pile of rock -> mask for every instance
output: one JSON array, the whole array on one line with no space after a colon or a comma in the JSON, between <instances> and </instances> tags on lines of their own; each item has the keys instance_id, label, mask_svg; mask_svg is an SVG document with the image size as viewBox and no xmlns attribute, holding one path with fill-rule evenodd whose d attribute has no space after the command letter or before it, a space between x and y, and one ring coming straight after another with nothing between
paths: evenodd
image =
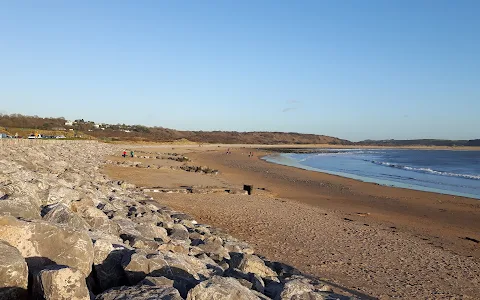
<instances>
[{"instance_id":1,"label":"pile of rock","mask_svg":"<svg viewBox=\"0 0 480 300\"><path fill-rule=\"evenodd\" d=\"M297 270L277 262L270 262L257 256L249 245L207 225L199 224L189 216L161 206L131 184L109 180L99 172L102 157L117 150L110 145L100 144L71 144L56 143L45 145L3 147L0 151L0 299L99 299L103 300L126 299L347 299L333 292L326 284L303 277Z\"/></svg>"},{"instance_id":2,"label":"pile of rock","mask_svg":"<svg viewBox=\"0 0 480 300\"><path fill-rule=\"evenodd\" d=\"M136 158L147 159L158 159L171 160L181 162L187 162L191 160L187 157L180 154L174 153L165 153L165 155L135 155Z\"/></svg>"},{"instance_id":3,"label":"pile of rock","mask_svg":"<svg viewBox=\"0 0 480 300\"><path fill-rule=\"evenodd\" d=\"M244 190L233 188L212 187L208 186L191 186L193 187L179 188L165 188L161 187L147 188L143 188L142 191L146 193L166 193L173 194L171 193L182 194L186 194L190 193L195 194L229 194L244 195L248 195L248 192Z\"/></svg>"},{"instance_id":4,"label":"pile of rock","mask_svg":"<svg viewBox=\"0 0 480 300\"><path fill-rule=\"evenodd\" d=\"M134 161L117 161L107 160L106 163L124 167L148 168L153 169L161 169L180 170L197 173L204 174L218 175L219 171L205 166L181 165L183 166L165 166L153 164L143 164L142 162Z\"/></svg>"},{"instance_id":5,"label":"pile of rock","mask_svg":"<svg viewBox=\"0 0 480 300\"><path fill-rule=\"evenodd\" d=\"M184 171L193 172L204 174L211 174L216 175L218 174L218 170L212 169L206 166L194 166L186 165L178 167Z\"/></svg>"}]
</instances>

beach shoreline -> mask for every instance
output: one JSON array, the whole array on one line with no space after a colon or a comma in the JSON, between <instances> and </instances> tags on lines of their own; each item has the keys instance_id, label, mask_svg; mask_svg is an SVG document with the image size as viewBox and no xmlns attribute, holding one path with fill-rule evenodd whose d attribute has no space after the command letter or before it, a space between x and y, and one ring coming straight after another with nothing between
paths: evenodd
<instances>
[{"instance_id":1,"label":"beach shoreline","mask_svg":"<svg viewBox=\"0 0 480 300\"><path fill-rule=\"evenodd\" d=\"M330 151L337 151L335 150L329 149L324 152L320 152L323 150L312 149L312 151L304 152L279 152L275 151L259 158L269 163L270 163L292 167L299 169L327 174L355 180L362 182L375 184L409 190L428 192L445 195L480 200L480 195L466 193L461 191L449 189L442 189L430 186L418 185L415 180L404 182L392 180L385 178L378 178L370 176L354 174L354 172L330 170L303 164L289 157L283 156L283 154L315 154L319 153L336 154ZM357 151L360 149L348 149L348 151ZM456 175L466 176L464 174L453 174ZM392 149L383 149L387 151ZM375 149L369 149L372 151ZM364 151L363 149L359 151Z\"/></svg>"},{"instance_id":2,"label":"beach shoreline","mask_svg":"<svg viewBox=\"0 0 480 300\"><path fill-rule=\"evenodd\" d=\"M208 165L221 170L224 177L240 185L254 182L280 197L338 211L346 216L354 216L359 213L368 213L368 219L381 224L406 230L412 234L440 237L446 238L444 246L463 255L480 258L480 249L474 244L463 238L470 237L480 241L480 201L476 199L430 192L381 185L317 171L305 170L294 167L281 165L260 159L272 152L255 152L255 159L249 159L247 153L242 153L242 149L234 149L232 155L224 155L222 151L212 152L198 152L189 154L193 159L203 165ZM253 180L244 180L249 177Z\"/></svg>"},{"instance_id":3,"label":"beach shoreline","mask_svg":"<svg viewBox=\"0 0 480 300\"><path fill-rule=\"evenodd\" d=\"M255 146L243 145L228 145L190 146L184 145L140 146L130 145L134 149L151 153L168 152L177 152L187 156L193 164L219 170L219 174L215 176L194 174L172 170L157 170L115 167L109 166L106 170L110 177L130 181L138 186L151 187L150 191L187 186L231 187L242 189L244 184L254 185L253 196L210 193L203 194L153 193L148 194L161 204L191 215L200 221L221 228L253 245L258 252L269 259L284 262L297 268L306 274L328 279L334 284L368 295L384 299L395 297L439 298L457 296L480 297L478 270L480 255L479 243L480 211L480 201L472 199L398 188L363 182L348 178L271 163L260 159L271 151L257 151ZM254 151L254 157L248 157L249 151ZM225 154L228 148L232 154Z\"/></svg>"}]
</instances>

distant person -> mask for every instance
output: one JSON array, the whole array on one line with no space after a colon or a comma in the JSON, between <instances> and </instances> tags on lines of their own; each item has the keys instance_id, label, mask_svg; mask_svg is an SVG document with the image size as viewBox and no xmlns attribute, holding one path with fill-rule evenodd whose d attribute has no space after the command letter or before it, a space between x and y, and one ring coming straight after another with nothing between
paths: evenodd
<instances>
[{"instance_id":1,"label":"distant person","mask_svg":"<svg viewBox=\"0 0 480 300\"><path fill-rule=\"evenodd\" d=\"M131 149L130 154L131 158L135 157L134 156L134 151L132 150Z\"/></svg>"},{"instance_id":2,"label":"distant person","mask_svg":"<svg viewBox=\"0 0 480 300\"><path fill-rule=\"evenodd\" d=\"M124 150L122 156L125 158L127 156L127 152L125 151Z\"/></svg>"}]
</instances>

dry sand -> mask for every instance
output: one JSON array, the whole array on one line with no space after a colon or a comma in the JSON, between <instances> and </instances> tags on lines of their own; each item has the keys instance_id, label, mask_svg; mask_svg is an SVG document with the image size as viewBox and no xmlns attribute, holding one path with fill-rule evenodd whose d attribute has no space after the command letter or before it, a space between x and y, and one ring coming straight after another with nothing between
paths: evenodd
<instances>
[{"instance_id":1,"label":"dry sand","mask_svg":"<svg viewBox=\"0 0 480 300\"><path fill-rule=\"evenodd\" d=\"M151 194L161 203L194 216L200 221L222 228L254 245L259 253L273 260L278 260L292 265L309 274L327 279L333 283L358 292L360 296L367 295L384 299L393 298L427 299L463 298L480 299L480 255L479 244L464 237L480 240L480 202L472 199L380 186L330 175L271 164L246 155L249 149L231 147L233 154L226 155L216 147L175 147L174 152L188 152L195 165L206 165L220 170L221 174L216 177L177 170L152 170L107 166L106 170L109 176L145 186L175 187L183 185L236 186L247 183L266 189L253 196L233 195ZM172 151L172 148L142 148L143 151Z\"/></svg>"}]
</instances>

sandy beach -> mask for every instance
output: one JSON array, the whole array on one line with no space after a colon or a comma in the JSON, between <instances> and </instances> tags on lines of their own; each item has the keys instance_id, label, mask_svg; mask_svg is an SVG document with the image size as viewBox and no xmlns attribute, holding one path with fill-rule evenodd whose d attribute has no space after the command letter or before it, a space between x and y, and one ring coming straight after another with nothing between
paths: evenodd
<instances>
[{"instance_id":1,"label":"sandy beach","mask_svg":"<svg viewBox=\"0 0 480 300\"><path fill-rule=\"evenodd\" d=\"M336 176L268 163L260 159L266 152L255 152L255 157L251 158L247 154L250 150L241 145L230 146L232 154L226 155L224 146L138 146L129 146L136 150L138 155L167 152L183 153L192 160L188 163L220 170L219 175L206 175L165 168L153 168L153 164L161 164L165 160L129 159L147 164L152 164L151 168L124 167L113 164L107 165L104 170L110 177L124 180L148 188L176 188L190 186L230 189L240 189L245 184L253 184L255 188L253 196L221 193L184 194L178 193L151 193L152 197L162 204L191 215L200 221L219 227L255 246L257 252L269 259L287 263L310 275L322 278L341 289L363 298L409 298L422 299L469 298L474 299L480 297L480 247L478 242L480 225L480 204L478 200L382 186L357 181Z\"/></svg>"}]
</instances>

